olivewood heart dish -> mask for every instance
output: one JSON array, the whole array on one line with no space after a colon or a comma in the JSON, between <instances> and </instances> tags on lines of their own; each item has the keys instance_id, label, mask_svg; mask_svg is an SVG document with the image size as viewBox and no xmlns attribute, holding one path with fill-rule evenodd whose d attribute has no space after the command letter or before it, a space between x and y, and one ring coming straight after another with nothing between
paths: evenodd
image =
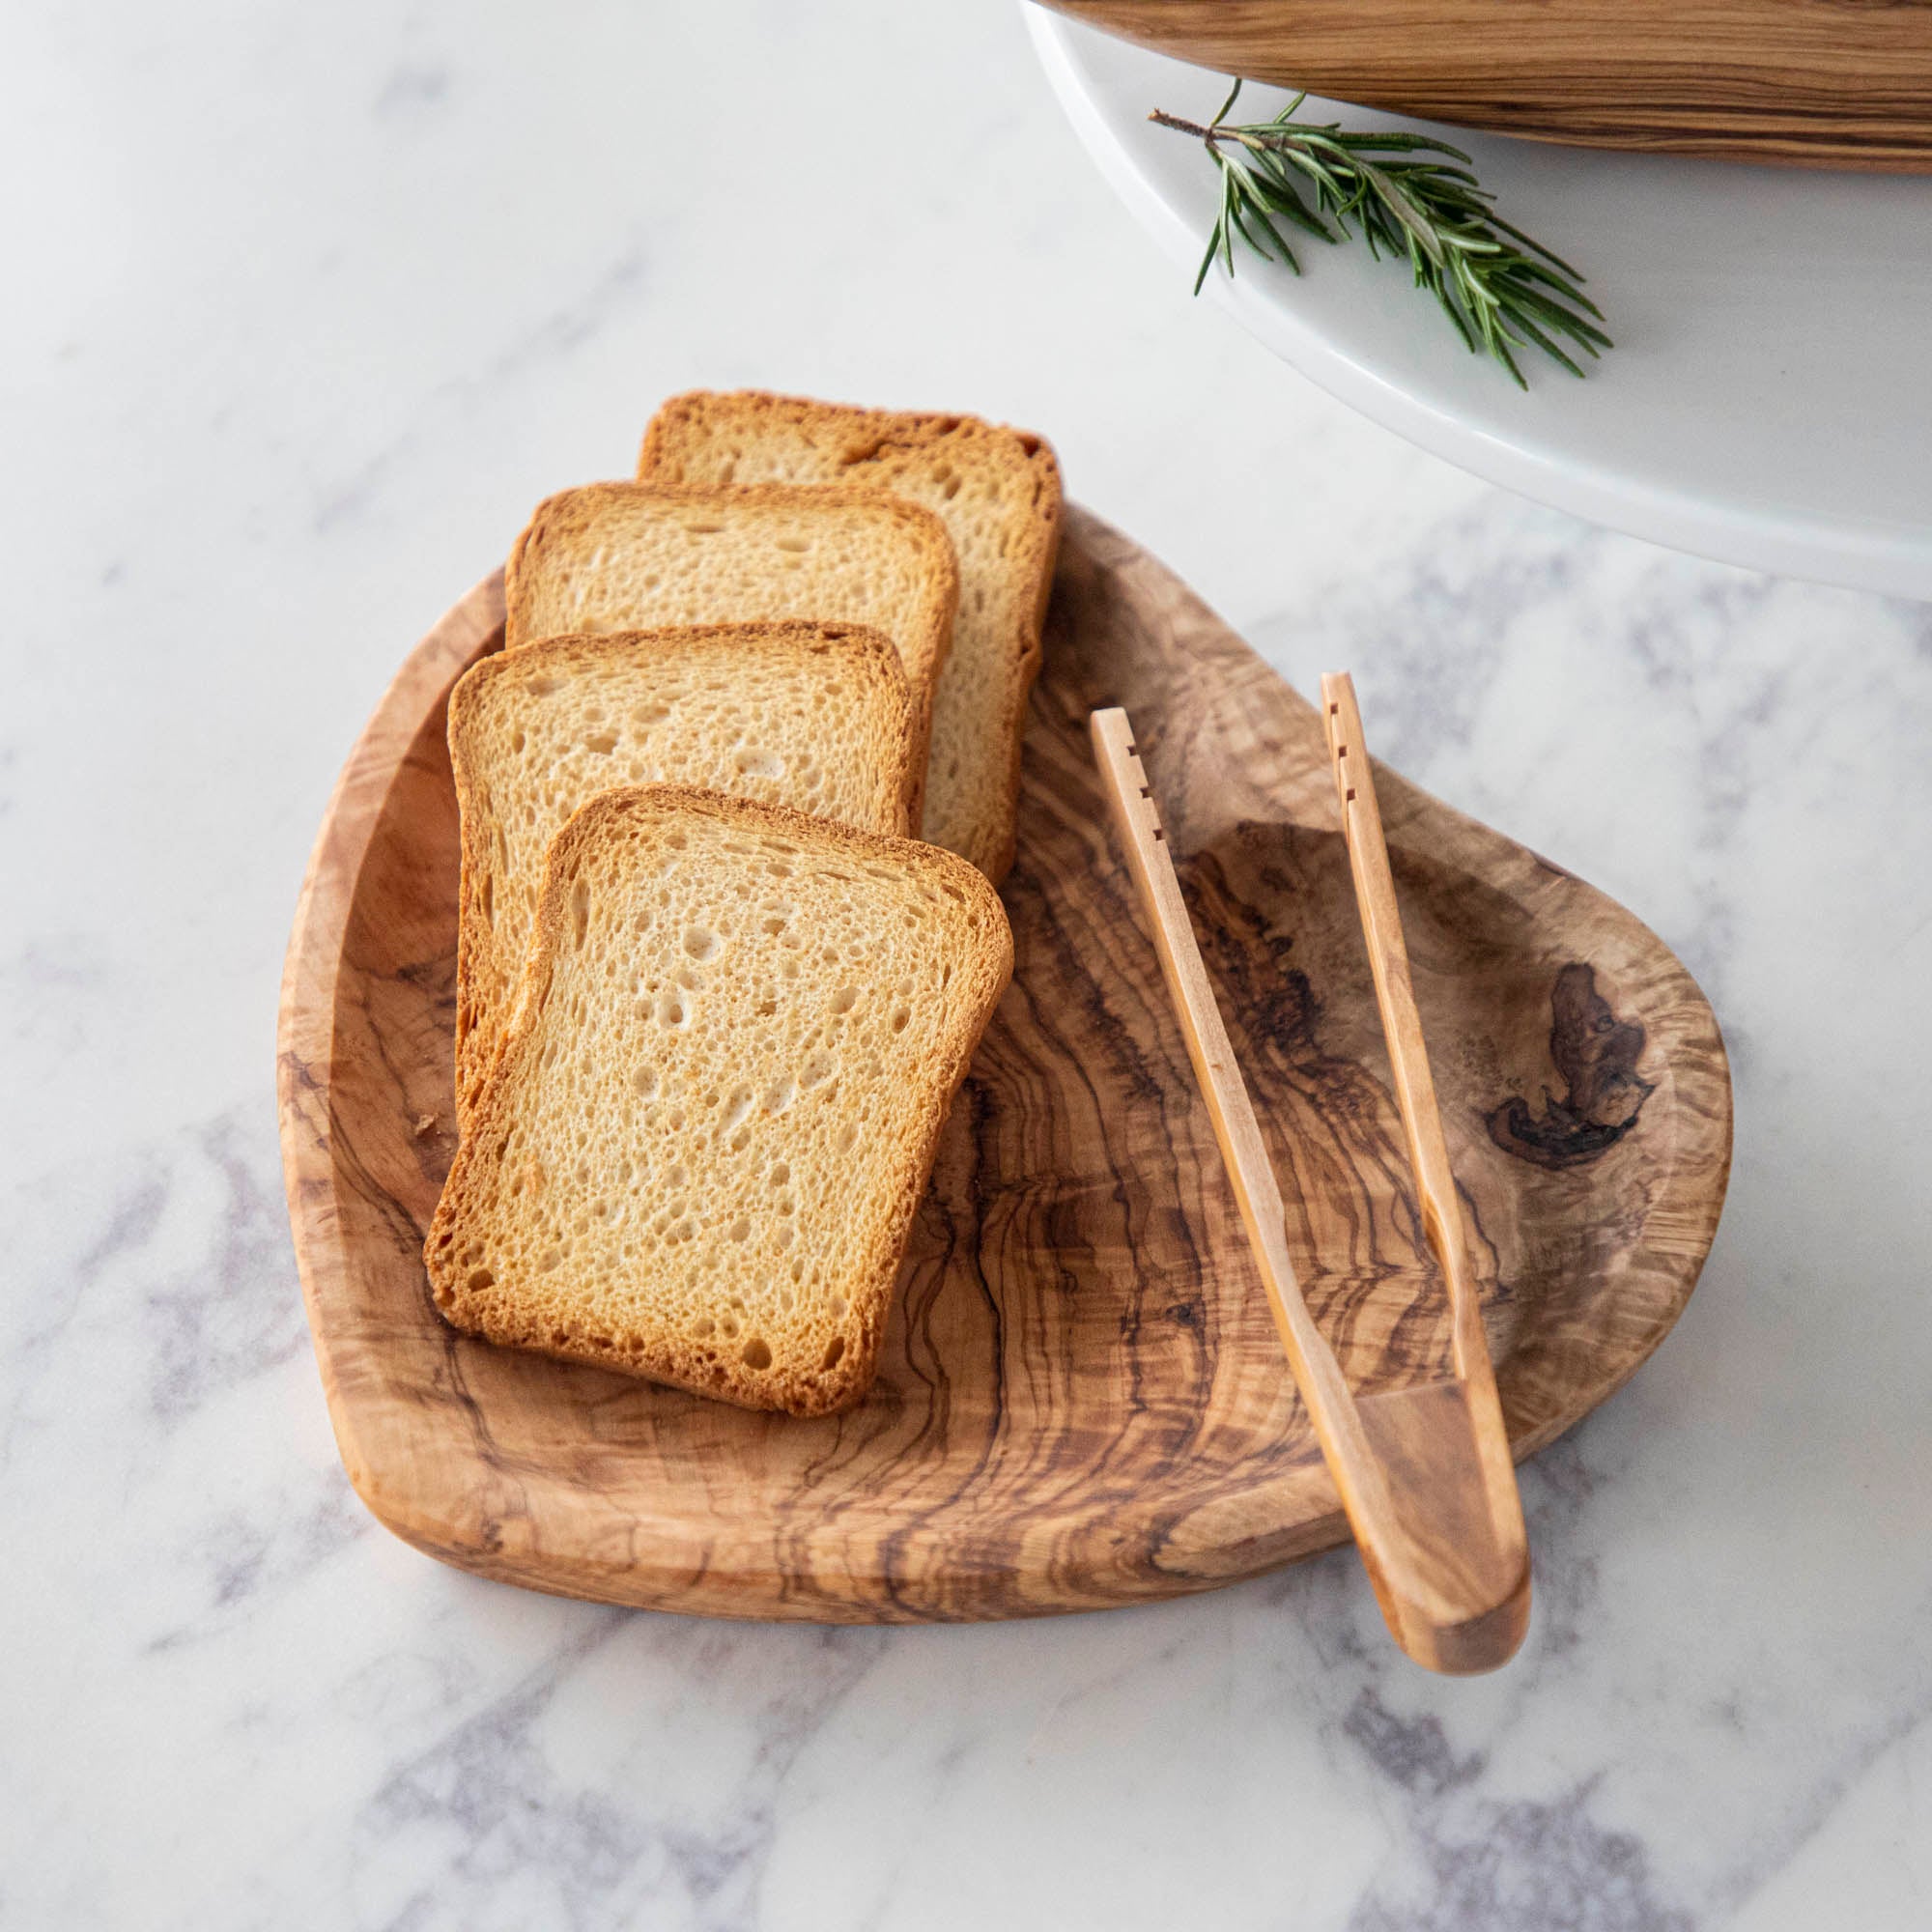
<instances>
[{"instance_id":1,"label":"olivewood heart dish","mask_svg":"<svg viewBox=\"0 0 1932 1932\"><path fill-rule=\"evenodd\" d=\"M1018 860L1003 890L1015 933L1016 974L951 1117L914 1234L878 1382L863 1406L817 1422L755 1414L597 1371L494 1350L444 1327L428 1299L419 1246L454 1145L451 1061L458 838L442 714L455 676L501 639L500 580L479 584L412 652L348 762L321 831L292 938L281 1010L279 1098L291 1215L318 1356L344 1462L363 1500L399 1536L462 1568L566 1595L713 1614L846 1621L966 1620L1110 1606L1230 1582L1343 1540L1347 1527L1274 1337L1207 1116L1108 825L1085 727L1095 705L1130 707L1208 960L1280 1173L1297 1178L1288 1237L1309 1302L1358 1388L1395 1388L1441 1371L1448 1304L1417 1227L1317 715L1154 560L1093 517L1071 510L1028 735ZM1384 772L1378 779L1413 966L1513 1448L1533 1454L1616 1389L1662 1339L1689 1298L1719 1221L1730 1156L1730 1082L1717 1024L1690 977L1648 928L1588 886Z\"/></svg>"}]
</instances>

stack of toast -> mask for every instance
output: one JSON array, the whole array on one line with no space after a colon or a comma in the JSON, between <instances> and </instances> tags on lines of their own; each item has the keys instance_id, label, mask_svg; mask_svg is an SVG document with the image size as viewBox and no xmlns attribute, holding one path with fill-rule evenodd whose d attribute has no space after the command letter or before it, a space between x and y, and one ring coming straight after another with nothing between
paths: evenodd
<instances>
[{"instance_id":1,"label":"stack of toast","mask_svg":"<svg viewBox=\"0 0 1932 1932\"><path fill-rule=\"evenodd\" d=\"M496 1342L624 1371L746 1406L812 1416L850 1406L870 1385L904 1247L946 1114L1011 969L1011 936L994 887L1013 859L1022 719L1037 667L1061 519L1058 466L1039 439L967 417L890 413L750 393L684 395L664 406L647 430L636 482L592 484L546 499L517 542L507 567L505 650L479 662L452 691L447 730L463 823L455 1074L460 1146L424 1250L436 1304L451 1323Z\"/></svg>"}]
</instances>

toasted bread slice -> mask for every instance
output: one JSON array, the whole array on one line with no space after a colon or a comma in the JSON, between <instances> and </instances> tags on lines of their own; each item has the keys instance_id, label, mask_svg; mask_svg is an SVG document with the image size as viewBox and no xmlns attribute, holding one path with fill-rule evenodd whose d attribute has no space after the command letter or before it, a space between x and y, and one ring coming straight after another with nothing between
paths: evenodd
<instances>
[{"instance_id":1,"label":"toasted bread slice","mask_svg":"<svg viewBox=\"0 0 1932 1932\"><path fill-rule=\"evenodd\" d=\"M815 1415L854 1404L870 1384L903 1250L948 1108L1011 968L1011 937L997 896L977 869L936 847L860 832L776 807L679 787L606 791L577 812L551 846L517 1010L438 1205L424 1252L436 1304L454 1325L500 1343L636 1374L751 1406Z\"/></svg>"},{"instance_id":2,"label":"toasted bread slice","mask_svg":"<svg viewBox=\"0 0 1932 1932\"><path fill-rule=\"evenodd\" d=\"M939 675L921 836L963 855L997 882L1013 861L1024 713L1039 663L1041 632L1059 541L1062 495L1058 467L1051 449L1037 437L966 416L895 412L839 407L757 392L697 392L668 401L645 432L639 475L652 481L686 485L830 484L874 488L925 506L943 520L957 554L961 592L952 652Z\"/></svg>"},{"instance_id":3,"label":"toasted bread slice","mask_svg":"<svg viewBox=\"0 0 1932 1932\"><path fill-rule=\"evenodd\" d=\"M602 790L642 782L671 782L783 804L890 837L907 833L914 777L913 725L906 681L895 648L883 633L848 624L768 623L548 639L479 661L451 692L448 737L462 823L456 1039L458 1119L466 1122L498 1041L529 937L546 848L572 813Z\"/></svg>"},{"instance_id":4,"label":"toasted bread slice","mask_svg":"<svg viewBox=\"0 0 1932 1932\"><path fill-rule=\"evenodd\" d=\"M864 624L884 632L898 648L913 704L918 793L913 823L919 825L935 687L952 641L959 578L951 540L939 519L927 510L865 490L675 489L634 483L602 483L561 493L541 504L513 549L506 572L506 642L511 649L540 637L731 621L790 618Z\"/></svg>"}]
</instances>

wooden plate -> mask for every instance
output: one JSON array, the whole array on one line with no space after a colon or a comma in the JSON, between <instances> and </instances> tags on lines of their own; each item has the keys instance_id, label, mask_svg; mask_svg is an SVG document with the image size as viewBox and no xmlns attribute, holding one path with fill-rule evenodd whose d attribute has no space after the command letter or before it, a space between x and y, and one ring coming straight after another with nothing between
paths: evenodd
<instances>
[{"instance_id":1,"label":"wooden plate","mask_svg":"<svg viewBox=\"0 0 1932 1932\"><path fill-rule=\"evenodd\" d=\"M1380 1387L1437 1373L1446 1356L1446 1302L1417 1228L1317 716L1161 566L1094 518L1071 514L1028 739L1018 863L1003 889L1016 936L1016 974L944 1133L873 1395L847 1416L796 1423L488 1346L446 1329L429 1302L418 1249L450 1157L457 823L442 728L449 684L502 636L499 579L472 590L411 654L347 764L320 834L291 943L280 1019L280 1104L290 1211L320 1366L345 1466L374 1514L429 1554L496 1577L563 1594L703 1613L839 1621L979 1619L1108 1606L1219 1585L1343 1541L1347 1527L1279 1351L1153 952L1110 837L1085 731L1091 707L1120 701L1131 711L1230 1026L1284 1178L1296 1267L1352 1381ZM1519 1456L1545 1445L1619 1386L1663 1338L1689 1297L1718 1222L1728 1168L1731 1093L1717 1023L1689 974L1645 926L1578 880L1383 772L1378 777L1452 1156L1466 1202L1503 1403Z\"/></svg>"}]
</instances>

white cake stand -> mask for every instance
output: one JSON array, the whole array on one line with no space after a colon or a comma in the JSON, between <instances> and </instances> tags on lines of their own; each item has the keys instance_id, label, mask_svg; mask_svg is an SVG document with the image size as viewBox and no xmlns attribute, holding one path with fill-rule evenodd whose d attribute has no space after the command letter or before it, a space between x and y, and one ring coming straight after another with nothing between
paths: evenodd
<instances>
[{"instance_id":1,"label":"white cake stand","mask_svg":"<svg viewBox=\"0 0 1932 1932\"><path fill-rule=\"evenodd\" d=\"M1405 266L1371 262L1359 246L1302 249L1304 275L1250 256L1208 287L1263 342L1340 398L1431 451L1521 494L1660 543L1762 570L1932 599L1932 179L1801 171L1591 152L1436 128L1472 155L1502 213L1580 269L1618 346L1580 383L1530 353L1526 396L1494 365L1465 354L1427 297L1407 291ZM1168 255L1175 275L1191 277L1213 217L1215 175L1195 142L1146 122L1153 106L1205 121L1227 90L1223 79L1028 5L1029 27L1055 92L1100 168ZM1365 110L1311 100L1306 111L1362 126L1419 126ZM1260 121L1286 101L1280 91L1250 86L1236 118Z\"/></svg>"}]
</instances>

